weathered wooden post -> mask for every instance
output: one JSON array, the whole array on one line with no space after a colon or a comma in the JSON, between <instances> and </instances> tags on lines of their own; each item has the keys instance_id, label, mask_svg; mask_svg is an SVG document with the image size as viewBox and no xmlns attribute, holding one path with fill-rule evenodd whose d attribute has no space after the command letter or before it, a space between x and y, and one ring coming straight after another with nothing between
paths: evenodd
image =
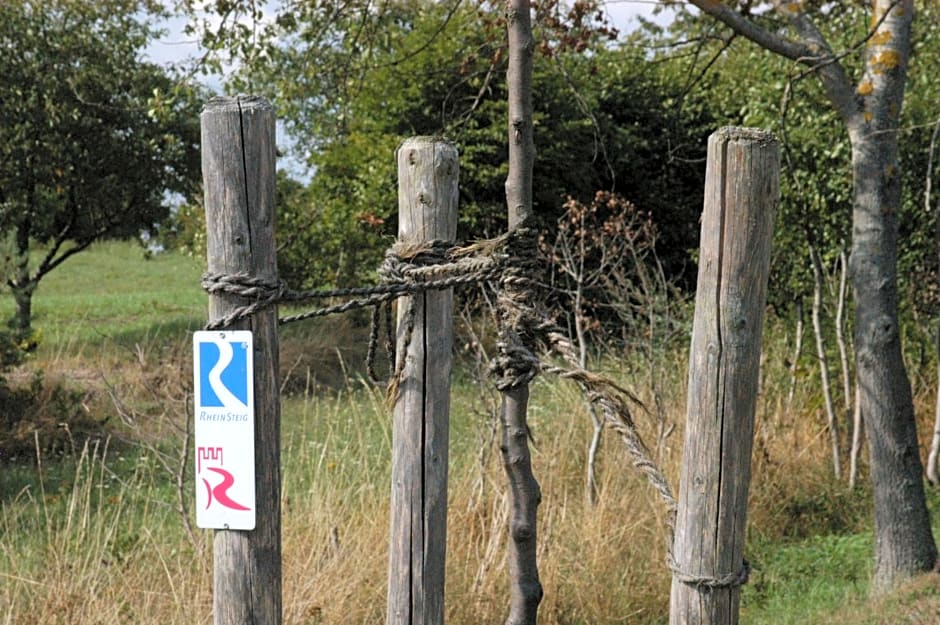
<instances>
[{"instance_id":1,"label":"weathered wooden post","mask_svg":"<svg viewBox=\"0 0 940 625\"><path fill-rule=\"evenodd\" d=\"M753 129L723 128L709 138L697 292L690 358L687 418L673 556L675 567L671 596L670 625L735 625L738 621L740 584L747 579L743 550L759 363L773 220L778 201L779 153L776 139L769 133Z\"/></svg>"},{"instance_id":2,"label":"weathered wooden post","mask_svg":"<svg viewBox=\"0 0 940 625\"><path fill-rule=\"evenodd\" d=\"M241 273L275 281L277 274L274 236L275 193L275 114L270 104L259 97L210 99L202 114L202 161L206 217L208 272L228 275ZM219 625L279 625L281 621L280 472L280 419L279 402L277 312L272 306L224 329L253 331L254 357L256 525L252 531L217 530L214 541L214 624ZM209 299L209 322L222 318L248 302L237 296L214 293Z\"/></svg>"},{"instance_id":3,"label":"weathered wooden post","mask_svg":"<svg viewBox=\"0 0 940 625\"><path fill-rule=\"evenodd\" d=\"M392 479L387 624L392 625L443 625L444 598L450 377L452 356L452 290L422 293L399 302L397 359L404 359L393 417ZM421 243L435 240L452 241L456 235L458 192L458 157L456 148L448 142L433 137L415 137L407 140L399 147L397 155L399 184L399 240L408 243ZM413 330L405 346L406 309L414 305Z\"/></svg>"}]
</instances>

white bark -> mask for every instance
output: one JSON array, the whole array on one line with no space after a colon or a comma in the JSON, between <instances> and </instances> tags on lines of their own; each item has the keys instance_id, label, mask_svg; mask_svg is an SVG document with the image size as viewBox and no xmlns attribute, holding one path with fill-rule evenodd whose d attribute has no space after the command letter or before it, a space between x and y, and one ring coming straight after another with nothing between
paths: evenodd
<instances>
[{"instance_id":1,"label":"white bark","mask_svg":"<svg viewBox=\"0 0 940 625\"><path fill-rule=\"evenodd\" d=\"M810 245L810 255L814 278L814 294L811 314L817 351L817 357L827 417L827 425L830 435L833 468L836 479L841 479L840 440L838 422L836 418L829 377L828 364L822 327L821 316L823 285L824 279L820 257L815 247Z\"/></svg>"}]
</instances>

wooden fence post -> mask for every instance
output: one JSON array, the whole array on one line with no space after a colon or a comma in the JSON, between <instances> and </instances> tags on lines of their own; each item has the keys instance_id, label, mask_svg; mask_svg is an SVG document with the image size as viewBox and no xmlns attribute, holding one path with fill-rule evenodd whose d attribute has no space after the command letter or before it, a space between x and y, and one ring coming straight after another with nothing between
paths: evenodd
<instances>
[{"instance_id":1,"label":"wooden fence post","mask_svg":"<svg viewBox=\"0 0 940 625\"><path fill-rule=\"evenodd\" d=\"M414 326L407 347L403 344L405 313L409 305L407 297L399 300L397 360L404 359L393 418L392 479L387 625L442 625L444 618L444 581L445 567L450 377L453 339L452 319L453 297L451 289L414 295ZM456 235L458 192L458 157L456 148L448 142L432 137L413 137L402 143L397 152L399 188L399 241L416 243L437 240L452 241Z\"/></svg>"},{"instance_id":2,"label":"wooden fence post","mask_svg":"<svg viewBox=\"0 0 940 625\"><path fill-rule=\"evenodd\" d=\"M753 129L723 128L709 137L698 280L690 359L687 417L673 555L677 568L672 583L670 625L737 625L742 573L747 573L743 559L746 512L762 332L774 214L778 203L779 157L777 141L770 133Z\"/></svg>"},{"instance_id":3,"label":"wooden fence post","mask_svg":"<svg viewBox=\"0 0 940 625\"><path fill-rule=\"evenodd\" d=\"M277 279L274 233L275 193L275 114L270 104L259 97L210 99L202 114L202 161L206 218L208 271L223 274L245 273L258 278ZM252 531L216 530L214 541L214 625L279 625L281 621L280 472L280 429L277 312L272 306L225 329L253 331L254 352L256 527ZM239 297L224 294L209 296L209 321L222 318L247 302Z\"/></svg>"}]
</instances>

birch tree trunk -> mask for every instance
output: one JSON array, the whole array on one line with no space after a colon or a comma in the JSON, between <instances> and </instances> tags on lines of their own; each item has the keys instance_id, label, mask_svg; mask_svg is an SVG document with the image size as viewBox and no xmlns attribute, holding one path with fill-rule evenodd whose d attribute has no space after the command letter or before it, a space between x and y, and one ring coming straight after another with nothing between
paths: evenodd
<instances>
[{"instance_id":1,"label":"birch tree trunk","mask_svg":"<svg viewBox=\"0 0 940 625\"><path fill-rule=\"evenodd\" d=\"M853 417L853 391L851 382L852 376L847 343L845 339L845 313L847 302L848 257L844 250L840 250L839 259L840 274L837 301L837 309L835 319L835 328L837 345L839 350L840 362L843 390L843 404L848 440L854 440L855 432Z\"/></svg>"},{"instance_id":2,"label":"birch tree trunk","mask_svg":"<svg viewBox=\"0 0 940 625\"><path fill-rule=\"evenodd\" d=\"M937 376L938 384L935 407L935 416L930 448L927 460L926 472L929 482L935 487L940 487L940 475L938 475L938 458L940 458L940 328L938 328L935 345L938 362Z\"/></svg>"},{"instance_id":3,"label":"birch tree trunk","mask_svg":"<svg viewBox=\"0 0 940 625\"><path fill-rule=\"evenodd\" d=\"M794 349L790 366L790 378L788 391L785 406L785 415L789 418L797 382L798 364L802 351L804 319L803 300L801 296L796 303L797 320L795 332L795 342Z\"/></svg>"},{"instance_id":4,"label":"birch tree trunk","mask_svg":"<svg viewBox=\"0 0 940 625\"><path fill-rule=\"evenodd\" d=\"M859 400L860 394L860 388L856 378L855 393L855 399L853 413L853 418L852 441L849 460L850 464L848 483L850 489L854 489L856 484L858 471L858 461L861 451L862 441L862 437L864 433L864 422Z\"/></svg>"},{"instance_id":5,"label":"birch tree trunk","mask_svg":"<svg viewBox=\"0 0 940 625\"><path fill-rule=\"evenodd\" d=\"M935 487L940 487L940 474L938 474L938 460L940 460L940 325L937 326L935 341L935 353L938 359L937 380L938 385L935 406L935 416L930 448L927 460L926 472L929 482ZM926 178L925 201L925 208L928 214L931 210L931 184L933 172L934 152L940 132L940 120L938 120L932 133ZM940 256L940 210L935 210L934 221L935 250Z\"/></svg>"},{"instance_id":6,"label":"birch tree trunk","mask_svg":"<svg viewBox=\"0 0 940 625\"><path fill-rule=\"evenodd\" d=\"M818 251L814 246L810 245L810 255L814 278L814 294L811 315L817 350L817 358L827 417L827 424L830 434L831 449L834 475L837 479L841 479L840 442L838 423L835 413L828 367L828 359L826 354L821 319L822 298L824 283L824 279L821 261Z\"/></svg>"}]
</instances>

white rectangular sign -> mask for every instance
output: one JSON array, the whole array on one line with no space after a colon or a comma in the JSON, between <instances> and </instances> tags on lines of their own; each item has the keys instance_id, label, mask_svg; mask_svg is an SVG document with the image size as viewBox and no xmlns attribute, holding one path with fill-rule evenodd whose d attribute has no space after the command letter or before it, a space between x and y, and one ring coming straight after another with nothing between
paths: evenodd
<instances>
[{"instance_id":1,"label":"white rectangular sign","mask_svg":"<svg viewBox=\"0 0 940 625\"><path fill-rule=\"evenodd\" d=\"M204 528L250 530L255 528L255 477L253 363L253 344L251 331L197 331L193 336L194 363L196 514L197 527Z\"/></svg>"}]
</instances>

